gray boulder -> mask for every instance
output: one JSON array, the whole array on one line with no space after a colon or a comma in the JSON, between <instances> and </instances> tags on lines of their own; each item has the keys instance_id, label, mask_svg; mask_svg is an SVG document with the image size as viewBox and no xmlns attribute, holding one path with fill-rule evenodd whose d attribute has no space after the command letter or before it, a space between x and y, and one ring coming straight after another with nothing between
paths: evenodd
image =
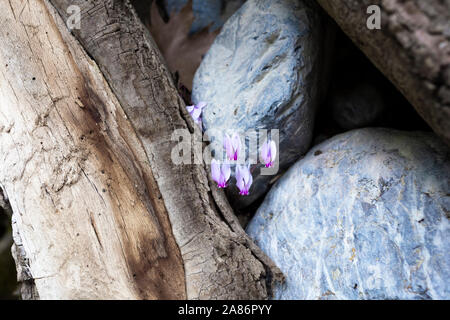
<instances>
[{"instance_id":1,"label":"gray boulder","mask_svg":"<svg viewBox=\"0 0 450 320\"><path fill-rule=\"evenodd\" d=\"M249 0L227 21L203 60L194 77L192 100L196 103L203 101L209 103L203 113L204 129L217 132L213 136L221 136L225 130L234 130L241 131L265 129L280 129L279 166L281 170L285 169L307 151L311 142L314 119L319 95L319 80L322 87L325 83L321 75L326 53L323 48L325 40L325 24L321 12L314 1L286 0ZM253 185L250 191L250 196L240 197L233 193L229 193L229 197L234 207L246 207L265 192L273 176L262 176L255 172Z\"/></svg>"},{"instance_id":2,"label":"gray boulder","mask_svg":"<svg viewBox=\"0 0 450 320\"><path fill-rule=\"evenodd\" d=\"M247 228L249 234L287 276L286 284L275 289L275 298L280 299L450 299L450 149L432 133L406 132L384 129L372 128L351 131L334 137L315 147L301 160L296 163L272 188Z\"/></svg>"}]
</instances>

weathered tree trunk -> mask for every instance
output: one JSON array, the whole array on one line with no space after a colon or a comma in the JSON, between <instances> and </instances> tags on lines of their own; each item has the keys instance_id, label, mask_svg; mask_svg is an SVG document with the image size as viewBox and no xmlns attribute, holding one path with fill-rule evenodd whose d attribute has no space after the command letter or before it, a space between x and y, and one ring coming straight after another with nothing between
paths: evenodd
<instances>
[{"instance_id":1,"label":"weathered tree trunk","mask_svg":"<svg viewBox=\"0 0 450 320\"><path fill-rule=\"evenodd\" d=\"M438 135L442 137L446 143L450 144L450 2L445 0L316 0L338 24L342 29L367 56L391 81L403 94ZM371 5L378 5L381 10L381 29L370 30L366 24L368 17L375 12L367 13L367 8Z\"/></svg>"},{"instance_id":2,"label":"weathered tree trunk","mask_svg":"<svg viewBox=\"0 0 450 320\"><path fill-rule=\"evenodd\" d=\"M272 281L281 280L281 272L249 239L236 220L223 194L210 181L202 165L176 166L171 160L171 152L176 142L170 140L173 129L188 128L201 140L173 84L169 73L150 35L141 24L128 1L116 0L35 0L31 1L9 0L0 10L0 147L0 184L12 207L14 247L19 280L28 284L23 292L25 298L51 298L198 299L263 299L269 294ZM67 9L71 4L81 7L81 29L70 34L64 22L68 19Z\"/></svg>"}]
</instances>

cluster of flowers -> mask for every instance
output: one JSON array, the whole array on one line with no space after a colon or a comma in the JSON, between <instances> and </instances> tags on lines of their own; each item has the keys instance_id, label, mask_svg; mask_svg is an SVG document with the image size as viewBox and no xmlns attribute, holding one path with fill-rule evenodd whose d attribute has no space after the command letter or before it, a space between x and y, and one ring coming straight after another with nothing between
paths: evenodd
<instances>
[{"instance_id":1,"label":"cluster of flowers","mask_svg":"<svg viewBox=\"0 0 450 320\"><path fill-rule=\"evenodd\" d=\"M216 182L219 188L226 188L231 175L231 168L229 163L221 163L214 158L211 163L211 172L213 180ZM248 195L253 179L249 164L247 165L236 165L235 174L237 188L238 187L240 195ZM225 134L224 141L224 147L228 160L233 161L237 161L241 148L241 141L239 135L235 132L231 137L227 134ZM275 160L277 150L275 142L271 140L267 140L261 147L260 156L266 168L270 168ZM201 102L196 105L188 106L187 109L193 119L198 125L202 126L202 121L201 117L202 111L206 104L205 102Z\"/></svg>"}]
</instances>

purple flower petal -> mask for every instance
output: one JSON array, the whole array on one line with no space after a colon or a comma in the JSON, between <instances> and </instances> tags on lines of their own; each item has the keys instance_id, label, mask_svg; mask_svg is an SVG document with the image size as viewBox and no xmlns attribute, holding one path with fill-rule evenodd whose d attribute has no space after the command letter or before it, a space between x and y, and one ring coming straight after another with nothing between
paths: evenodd
<instances>
[{"instance_id":1,"label":"purple flower petal","mask_svg":"<svg viewBox=\"0 0 450 320\"><path fill-rule=\"evenodd\" d=\"M250 165L246 166L242 166L238 165L236 168L236 185L240 191L239 194L242 195L248 195L250 187L253 181L253 179L250 170Z\"/></svg>"},{"instance_id":2,"label":"purple flower petal","mask_svg":"<svg viewBox=\"0 0 450 320\"><path fill-rule=\"evenodd\" d=\"M231 172L230 165L228 164L222 164L221 171L221 173L225 180L225 182L230 178Z\"/></svg>"},{"instance_id":3,"label":"purple flower petal","mask_svg":"<svg viewBox=\"0 0 450 320\"><path fill-rule=\"evenodd\" d=\"M245 184L243 178L241 168L242 167L238 165L237 167L236 165L236 185L240 191L244 189L245 188Z\"/></svg>"},{"instance_id":4,"label":"purple flower petal","mask_svg":"<svg viewBox=\"0 0 450 320\"><path fill-rule=\"evenodd\" d=\"M265 142L261 147L260 155L262 160L264 164L268 163L270 160L268 156L269 151L269 147L267 142Z\"/></svg>"},{"instance_id":5,"label":"purple flower petal","mask_svg":"<svg viewBox=\"0 0 450 320\"><path fill-rule=\"evenodd\" d=\"M270 142L270 146L271 160L272 162L275 161L276 157L277 151L276 145L274 141L272 141Z\"/></svg>"},{"instance_id":6,"label":"purple flower petal","mask_svg":"<svg viewBox=\"0 0 450 320\"><path fill-rule=\"evenodd\" d=\"M251 173L249 175L249 180L246 182L245 187L246 193L248 196L250 188L252 184L253 180Z\"/></svg>"},{"instance_id":7,"label":"purple flower petal","mask_svg":"<svg viewBox=\"0 0 450 320\"><path fill-rule=\"evenodd\" d=\"M237 160L240 152L241 146L241 141L239 135L236 133L234 133L231 139L232 140L233 152L233 159L236 160Z\"/></svg>"},{"instance_id":8,"label":"purple flower petal","mask_svg":"<svg viewBox=\"0 0 450 320\"><path fill-rule=\"evenodd\" d=\"M266 167L271 167L275 158L277 150L276 149L276 145L274 141L270 140L264 143L261 147L261 153L260 151L261 158Z\"/></svg>"},{"instance_id":9,"label":"purple flower petal","mask_svg":"<svg viewBox=\"0 0 450 320\"><path fill-rule=\"evenodd\" d=\"M203 101L199 102L196 106L195 104L195 107L201 110L208 105L207 104L207 103Z\"/></svg>"},{"instance_id":10,"label":"purple flower petal","mask_svg":"<svg viewBox=\"0 0 450 320\"><path fill-rule=\"evenodd\" d=\"M193 105L189 106L186 106L186 108L190 115L192 115L192 113L195 108L195 106Z\"/></svg>"},{"instance_id":11,"label":"purple flower petal","mask_svg":"<svg viewBox=\"0 0 450 320\"><path fill-rule=\"evenodd\" d=\"M232 141L228 134L225 134L224 141L224 148L225 148L228 159L233 160L234 156L234 152L233 148Z\"/></svg>"},{"instance_id":12,"label":"purple flower petal","mask_svg":"<svg viewBox=\"0 0 450 320\"><path fill-rule=\"evenodd\" d=\"M202 118L201 120L202 109L207 105L206 102L200 102L196 105L194 105L186 106L186 108L189 113L193 119L195 123L197 123L201 128L202 126Z\"/></svg>"},{"instance_id":13,"label":"purple flower petal","mask_svg":"<svg viewBox=\"0 0 450 320\"><path fill-rule=\"evenodd\" d=\"M241 147L241 143L239 135L235 132L230 139L229 135L225 133L224 138L224 147L226 151L227 156L229 160L237 160L240 152Z\"/></svg>"},{"instance_id":14,"label":"purple flower petal","mask_svg":"<svg viewBox=\"0 0 450 320\"><path fill-rule=\"evenodd\" d=\"M211 170L212 178L215 182L219 183L220 179L220 165L214 158L211 163Z\"/></svg>"},{"instance_id":15,"label":"purple flower petal","mask_svg":"<svg viewBox=\"0 0 450 320\"><path fill-rule=\"evenodd\" d=\"M196 120L199 118L200 118L202 111L201 109L195 108L194 108L191 114L191 115L195 121Z\"/></svg>"},{"instance_id":16,"label":"purple flower petal","mask_svg":"<svg viewBox=\"0 0 450 320\"><path fill-rule=\"evenodd\" d=\"M211 173L213 180L217 183L219 188L223 188L227 187L227 182L230 177L231 173L230 165L228 164L223 164L221 165L217 160L213 159L212 158L211 165Z\"/></svg>"}]
</instances>

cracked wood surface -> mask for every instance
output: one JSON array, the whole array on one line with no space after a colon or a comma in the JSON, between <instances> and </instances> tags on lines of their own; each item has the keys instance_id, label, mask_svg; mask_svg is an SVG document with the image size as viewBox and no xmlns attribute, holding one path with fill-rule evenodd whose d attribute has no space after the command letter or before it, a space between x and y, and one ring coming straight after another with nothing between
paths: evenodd
<instances>
[{"instance_id":1,"label":"cracked wood surface","mask_svg":"<svg viewBox=\"0 0 450 320\"><path fill-rule=\"evenodd\" d=\"M173 129L189 128L197 139L201 139L192 122L148 31L141 24L128 1L73 1L57 0L51 1L63 19L67 19L66 7L79 4L82 13L81 30L72 30L78 42L71 36L50 3L41 0L31 1L10 0L10 9L0 13L1 21L7 21L8 28L0 30L0 38L5 45L0 49L0 90L0 148L5 161L0 170L0 180L12 204L14 215L15 242L25 256L22 260L30 281L34 280L40 298L122 298L259 299L268 297L272 281L282 280L281 272L250 240L238 224L222 192L210 185L203 165L177 166L171 162L171 151L176 142L170 140Z\"/></svg>"},{"instance_id":2,"label":"cracked wood surface","mask_svg":"<svg viewBox=\"0 0 450 320\"><path fill-rule=\"evenodd\" d=\"M446 143L450 145L450 20L450 1L445 0L316 0L338 24L349 37L402 93L431 127ZM369 16L366 12L369 5L378 5L381 10L381 30L369 30L365 24Z\"/></svg>"},{"instance_id":3,"label":"cracked wood surface","mask_svg":"<svg viewBox=\"0 0 450 320\"><path fill-rule=\"evenodd\" d=\"M9 199L13 212L14 255L17 263L18 279L26 284L22 289L23 298L60 299L118 299L171 299L184 298L186 294L182 259L174 238L163 202L158 197L158 189L144 149L121 107L96 66L73 39L60 20L59 27L42 1L27 1L11 0L0 12L0 107L0 182Z\"/></svg>"}]
</instances>

